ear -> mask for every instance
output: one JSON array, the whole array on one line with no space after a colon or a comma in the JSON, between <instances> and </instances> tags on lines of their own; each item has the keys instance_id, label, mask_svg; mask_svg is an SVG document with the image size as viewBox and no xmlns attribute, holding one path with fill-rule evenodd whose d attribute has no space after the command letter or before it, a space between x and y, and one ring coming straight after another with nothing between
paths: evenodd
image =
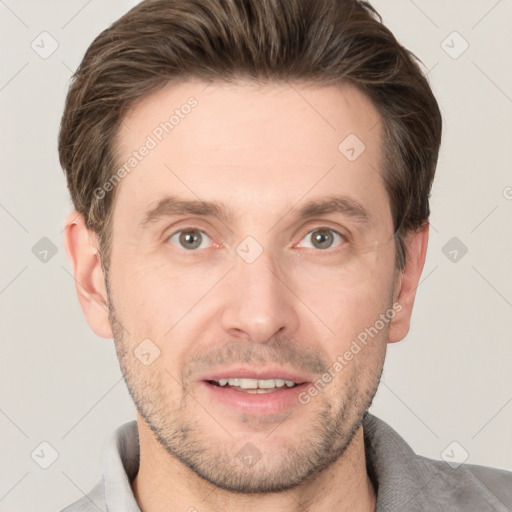
<instances>
[{"instance_id":1,"label":"ear","mask_svg":"<svg viewBox=\"0 0 512 512\"><path fill-rule=\"evenodd\" d=\"M423 270L427 251L429 230L429 224L427 223L417 230L409 232L404 239L406 250L406 264L398 276L395 286L393 303L396 314L391 322L388 341L391 343L402 340L407 334L410 328L410 321L419 280Z\"/></svg>"},{"instance_id":2,"label":"ear","mask_svg":"<svg viewBox=\"0 0 512 512\"><path fill-rule=\"evenodd\" d=\"M68 258L72 267L78 299L89 326L99 336L105 338L114 338L109 320L107 303L108 299L105 283L105 278L98 250L98 238L95 232L87 228L83 215L75 211L67 216L64 232L64 243Z\"/></svg>"}]
</instances>

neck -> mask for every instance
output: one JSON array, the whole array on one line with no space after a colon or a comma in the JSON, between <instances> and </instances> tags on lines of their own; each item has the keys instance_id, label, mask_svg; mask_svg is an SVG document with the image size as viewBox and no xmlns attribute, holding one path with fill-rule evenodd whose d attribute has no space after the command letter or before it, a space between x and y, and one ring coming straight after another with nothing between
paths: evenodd
<instances>
[{"instance_id":1,"label":"neck","mask_svg":"<svg viewBox=\"0 0 512 512\"><path fill-rule=\"evenodd\" d=\"M220 509L226 512L243 510L249 512L263 510L285 512L293 512L307 510L311 512L320 512L336 510L340 512L374 512L376 503L376 494L366 469L363 429L360 427L342 456L330 466L293 489L276 493L260 494L236 494L220 489L201 478L164 450L155 438L143 419L139 417L138 422L140 449L140 464L138 473L132 483L133 492L142 512L198 512L212 512Z\"/></svg>"}]
</instances>

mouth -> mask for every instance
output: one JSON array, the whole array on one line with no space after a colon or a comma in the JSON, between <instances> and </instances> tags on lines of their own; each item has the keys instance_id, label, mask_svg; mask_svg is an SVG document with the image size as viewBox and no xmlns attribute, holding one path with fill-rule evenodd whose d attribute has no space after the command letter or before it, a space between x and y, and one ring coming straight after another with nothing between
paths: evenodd
<instances>
[{"instance_id":1,"label":"mouth","mask_svg":"<svg viewBox=\"0 0 512 512\"><path fill-rule=\"evenodd\" d=\"M212 385L224 388L234 389L241 392L252 394L259 394L272 393L284 389L293 388L302 383L298 383L291 380L278 378L266 379L253 379L238 377L233 378L222 378L218 380L208 380L207 382Z\"/></svg>"},{"instance_id":2,"label":"mouth","mask_svg":"<svg viewBox=\"0 0 512 512\"><path fill-rule=\"evenodd\" d=\"M267 370L258 372L250 369L239 369L207 376L199 382L207 395L207 403L240 412L256 415L264 415L280 413L299 405L298 396L312 381L308 378L294 373L281 370Z\"/></svg>"}]
</instances>

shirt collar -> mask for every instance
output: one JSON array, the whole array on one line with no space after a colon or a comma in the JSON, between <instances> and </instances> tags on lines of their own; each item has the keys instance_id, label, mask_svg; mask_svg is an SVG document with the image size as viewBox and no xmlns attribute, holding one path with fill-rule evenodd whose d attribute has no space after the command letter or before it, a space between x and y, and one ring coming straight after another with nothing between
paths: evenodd
<instances>
[{"instance_id":1,"label":"shirt collar","mask_svg":"<svg viewBox=\"0 0 512 512\"><path fill-rule=\"evenodd\" d=\"M136 421L131 421L119 427L112 435L108 441L104 453L103 461L104 471L104 484L106 509L110 512L141 512L136 501L131 487L131 483L135 477L138 471L140 460L140 452L138 430Z\"/></svg>"},{"instance_id":2,"label":"shirt collar","mask_svg":"<svg viewBox=\"0 0 512 512\"><path fill-rule=\"evenodd\" d=\"M421 458L411 448L398 433L383 421L367 412L363 422L363 428L367 471L374 484L377 495L376 511L381 512L389 512L399 510L412 510L411 502L419 499L433 477L429 468Z\"/></svg>"}]
</instances>

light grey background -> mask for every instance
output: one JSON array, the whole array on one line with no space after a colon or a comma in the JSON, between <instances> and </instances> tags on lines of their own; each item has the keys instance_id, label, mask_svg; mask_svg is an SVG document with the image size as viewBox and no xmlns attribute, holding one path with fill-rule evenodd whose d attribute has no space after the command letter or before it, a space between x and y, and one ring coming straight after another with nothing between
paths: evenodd
<instances>
[{"instance_id":1,"label":"light grey background","mask_svg":"<svg viewBox=\"0 0 512 512\"><path fill-rule=\"evenodd\" d=\"M474 1L380 0L373 2L399 40L423 59L444 116L444 137L432 199L432 224L429 253L418 293L411 331L406 341L390 346L382 383L371 411L390 423L421 454L434 458L468 456L467 462L512 469L512 267L512 65L512 1L487 0ZM55 0L50 3L33 0L0 0L1 69L0 74L1 127L1 160L0 219L2 232L0 290L2 344L0 414L1 446L0 511L54 512L88 492L100 477L101 456L105 440L118 425L135 418L135 411L121 377L112 341L99 339L89 330L79 306L62 242L63 219L71 207L57 155L57 133L70 76L95 36L136 3L128 0ZM44 264L31 250L45 236L54 243L58 252ZM48 442L60 455L48 469L42 469L30 456L34 450L48 459L50 449L39 443ZM52 55L43 59L30 45L49 52L51 41L42 32L47 31L60 45ZM466 255L450 253L454 247L442 248L455 236L469 249ZM465 43L454 31L470 44L466 51L456 58Z\"/></svg>"}]
</instances>

